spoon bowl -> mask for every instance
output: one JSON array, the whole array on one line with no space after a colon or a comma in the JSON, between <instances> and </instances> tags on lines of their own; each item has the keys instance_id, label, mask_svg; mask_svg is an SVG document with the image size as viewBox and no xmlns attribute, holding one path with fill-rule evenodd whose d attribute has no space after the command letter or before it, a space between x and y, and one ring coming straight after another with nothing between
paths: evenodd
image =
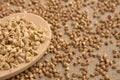
<instances>
[{"instance_id":1,"label":"spoon bowl","mask_svg":"<svg viewBox=\"0 0 120 80\"><path fill-rule=\"evenodd\" d=\"M16 75L20 73L21 72L22 72L37 62L44 54L44 53L47 49L50 43L51 37L50 23L49 25L44 19L37 15L35 15L31 13L16 13L18 14L14 14L1 19L0 18L0 22L5 22L3 21L9 20L14 17L23 17L27 20L34 23L36 26L37 27L41 27L46 30L47 30L46 36L47 34L48 38L49 39L46 39L44 43L42 43L39 47L39 54L36 56L35 56L33 60L27 63L23 63L18 65L17 66L16 68L12 68L8 70L0 71L0 80L4 80Z\"/></svg>"}]
</instances>

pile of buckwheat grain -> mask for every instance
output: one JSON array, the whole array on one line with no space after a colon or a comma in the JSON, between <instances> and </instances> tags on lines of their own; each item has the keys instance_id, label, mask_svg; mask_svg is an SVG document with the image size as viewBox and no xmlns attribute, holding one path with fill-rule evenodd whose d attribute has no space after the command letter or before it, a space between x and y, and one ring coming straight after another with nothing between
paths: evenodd
<instances>
[{"instance_id":1,"label":"pile of buckwheat grain","mask_svg":"<svg viewBox=\"0 0 120 80\"><path fill-rule=\"evenodd\" d=\"M32 23L23 18L15 17L13 19L3 22L0 23L0 70L7 70L18 66L18 64L30 62L35 56L39 54L39 51L38 51L40 44L44 42L45 40L45 32L41 29L43 28L37 27Z\"/></svg>"}]
</instances>

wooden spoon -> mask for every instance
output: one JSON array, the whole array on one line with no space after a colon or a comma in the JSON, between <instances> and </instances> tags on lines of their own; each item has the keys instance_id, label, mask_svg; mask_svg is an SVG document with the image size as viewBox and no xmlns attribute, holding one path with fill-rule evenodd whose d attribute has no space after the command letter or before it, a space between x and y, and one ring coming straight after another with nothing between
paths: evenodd
<instances>
[{"instance_id":1,"label":"wooden spoon","mask_svg":"<svg viewBox=\"0 0 120 80\"><path fill-rule=\"evenodd\" d=\"M48 39L46 41L39 46L40 48L39 49L39 53L36 57L35 56L33 60L28 63L23 63L17 66L19 67L8 70L0 71L0 80L8 79L9 78L18 74L31 66L37 62L44 54L44 53L47 49L50 43L51 37L50 23L49 25L44 19L39 16L29 13L16 13L18 14L14 14L1 19L0 22L5 22L3 21L9 20L14 17L25 17L26 20L33 22L36 26L37 27L43 27L46 31L47 29L47 33Z\"/></svg>"}]
</instances>

